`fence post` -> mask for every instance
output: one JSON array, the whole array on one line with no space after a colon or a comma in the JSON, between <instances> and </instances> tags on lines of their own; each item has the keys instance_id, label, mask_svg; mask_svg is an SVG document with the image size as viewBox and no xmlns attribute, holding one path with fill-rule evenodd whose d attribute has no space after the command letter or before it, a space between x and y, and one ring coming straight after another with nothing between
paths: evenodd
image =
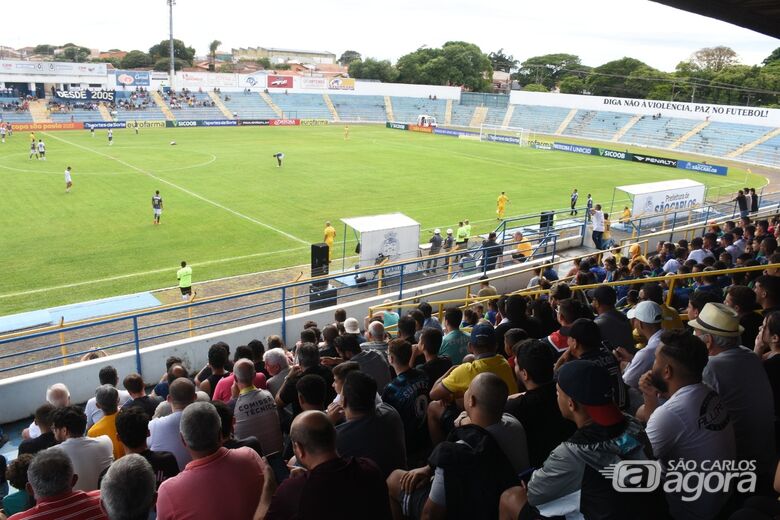
<instances>
[{"instance_id":1,"label":"fence post","mask_svg":"<svg viewBox=\"0 0 780 520\"><path fill-rule=\"evenodd\" d=\"M399 289L398 298L399 300L403 298L404 272L404 265L400 265L399 284Z\"/></svg>"},{"instance_id":2,"label":"fence post","mask_svg":"<svg viewBox=\"0 0 780 520\"><path fill-rule=\"evenodd\" d=\"M673 293L676 280L674 278L669 281L668 290L667 296L665 304L670 307L673 299Z\"/></svg>"},{"instance_id":3,"label":"fence post","mask_svg":"<svg viewBox=\"0 0 780 520\"><path fill-rule=\"evenodd\" d=\"M671 243L673 240L674 232L676 228L677 214L679 213L675 210L673 220L670 233L669 240Z\"/></svg>"},{"instance_id":4,"label":"fence post","mask_svg":"<svg viewBox=\"0 0 780 520\"><path fill-rule=\"evenodd\" d=\"M135 349L136 365L137 373L142 376L142 368L140 350L140 342L138 324L138 317L133 315L133 332Z\"/></svg>"},{"instance_id":5,"label":"fence post","mask_svg":"<svg viewBox=\"0 0 780 520\"><path fill-rule=\"evenodd\" d=\"M286 336L286 316L287 312L286 299L286 288L282 286L282 293L281 297L282 303L282 313L281 332L282 340L286 346L287 341Z\"/></svg>"},{"instance_id":6,"label":"fence post","mask_svg":"<svg viewBox=\"0 0 780 520\"><path fill-rule=\"evenodd\" d=\"M377 291L377 295L381 295L382 293L383 283L384 269L380 269L378 272L378 280Z\"/></svg>"},{"instance_id":7,"label":"fence post","mask_svg":"<svg viewBox=\"0 0 780 520\"><path fill-rule=\"evenodd\" d=\"M61 353L63 357L63 365L68 365L68 358L66 357L68 354L67 347L64 345L65 341L64 333L60 331L59 336L61 348ZM62 328L64 327L64 316L61 316L59 327Z\"/></svg>"}]
</instances>

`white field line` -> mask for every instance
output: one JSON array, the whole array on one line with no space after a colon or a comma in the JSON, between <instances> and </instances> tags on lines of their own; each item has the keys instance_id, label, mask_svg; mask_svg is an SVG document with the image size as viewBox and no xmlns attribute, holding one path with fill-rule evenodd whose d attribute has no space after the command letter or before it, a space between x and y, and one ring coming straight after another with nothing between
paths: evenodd
<instances>
[{"instance_id":1,"label":"white field line","mask_svg":"<svg viewBox=\"0 0 780 520\"><path fill-rule=\"evenodd\" d=\"M0 294L0 299L22 296L82 286L109 282L124 279L138 277L166 272L173 272L177 269L174 267L163 268L108 277L103 278L72 283L11 293ZM256 253L245 255L218 259L192 264L193 267L200 267L241 260L283 253L299 251L309 249L306 247L299 247L282 250ZM211 282L215 280L209 280L201 283Z\"/></svg>"},{"instance_id":2,"label":"white field line","mask_svg":"<svg viewBox=\"0 0 780 520\"><path fill-rule=\"evenodd\" d=\"M168 185L191 196L241 218L266 228L299 243L309 245L309 242L295 236L275 227L216 202L209 199L172 182L162 178L122 160L104 153L64 139L52 134L46 133L44 134L65 143L115 161L123 165L158 181Z\"/></svg>"}]
</instances>

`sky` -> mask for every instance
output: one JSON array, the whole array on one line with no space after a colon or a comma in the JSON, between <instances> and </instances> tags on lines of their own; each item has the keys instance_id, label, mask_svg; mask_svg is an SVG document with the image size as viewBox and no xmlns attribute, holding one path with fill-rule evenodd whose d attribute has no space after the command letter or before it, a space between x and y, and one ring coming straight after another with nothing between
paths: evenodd
<instances>
[{"instance_id":1,"label":"sky","mask_svg":"<svg viewBox=\"0 0 780 520\"><path fill-rule=\"evenodd\" d=\"M278 2L239 0L178 0L174 10L174 36L196 49L198 56L206 55L211 40L223 41L221 49L229 52L231 48L260 46L329 51L339 56L346 49L356 50L364 57L394 60L422 46L437 47L452 39L476 43L485 53L501 49L521 61L533 56L559 52L579 55L584 65L596 66L628 55L661 70L669 71L699 48L725 45L734 48L743 64L758 64L780 45L780 40L739 27L644 0L548 0L544 2L508 1L485 7L487 2L456 0L331 0L289 0ZM76 2L37 0L32 16L26 2L4 2L2 14L10 22L0 34L0 44L17 48L41 43L58 44L71 42L95 49L145 50L168 36L168 8L165 0L140 0L132 3L109 0L80 0Z\"/></svg>"}]
</instances>

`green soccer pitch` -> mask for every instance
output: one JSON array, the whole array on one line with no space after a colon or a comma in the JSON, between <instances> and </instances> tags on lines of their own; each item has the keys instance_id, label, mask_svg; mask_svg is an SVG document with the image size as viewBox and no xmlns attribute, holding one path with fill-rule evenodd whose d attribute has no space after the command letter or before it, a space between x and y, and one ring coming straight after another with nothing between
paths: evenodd
<instances>
[{"instance_id":1,"label":"green soccer pitch","mask_svg":"<svg viewBox=\"0 0 780 520\"><path fill-rule=\"evenodd\" d=\"M114 130L114 146L108 146L106 131L38 133L46 141L47 161L28 159L29 133L19 131L0 146L0 182L2 186L0 257L0 315L175 285L175 272L182 259L194 266L194 282L307 263L310 243L321 242L325 220L332 220L339 234L334 258L341 255L342 217L402 212L422 223L424 240L432 227L456 227L458 219L467 218L476 223L474 231L482 233L495 228L496 197L505 190L510 199L506 215L517 215L568 206L571 189L578 187L583 205L587 193L592 193L596 202L610 204L614 186L689 177L711 186L735 186L746 181L745 170L733 169L724 177L601 158L392 130L377 126L351 126L349 140L345 140L341 124L328 127L177 129ZM159 189L165 203L161 226L154 226L150 197ZM71 166L74 187L65 194L64 167ZM747 184L758 188L767 182L761 176L747 174ZM284 167L277 168L273 153L284 152Z\"/></svg>"}]
</instances>

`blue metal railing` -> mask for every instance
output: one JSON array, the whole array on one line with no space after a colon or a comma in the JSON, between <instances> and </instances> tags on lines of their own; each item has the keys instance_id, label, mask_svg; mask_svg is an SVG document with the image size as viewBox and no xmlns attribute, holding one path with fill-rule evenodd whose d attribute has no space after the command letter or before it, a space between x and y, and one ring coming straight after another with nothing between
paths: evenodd
<instances>
[{"instance_id":1,"label":"blue metal railing","mask_svg":"<svg viewBox=\"0 0 780 520\"><path fill-rule=\"evenodd\" d=\"M242 293L226 295L142 312L6 336L0 340L0 375L13 371L15 376L27 369L39 369L80 359L84 354L93 351L112 353L134 350L137 370L142 373L140 349L175 337L184 337L219 327L281 317L281 336L286 341L288 319L304 307L321 308L335 305L343 298L354 300L383 293L398 293L399 299L411 285L426 284L488 271L489 263L485 261L483 245L475 245L467 249L457 250L433 256L419 256L411 260L381 265L273 286ZM558 237L556 233L548 232L544 234L529 235L526 239L532 246L532 257L555 254ZM507 241L502 234L499 245L502 263L517 242ZM428 268L428 262L435 259L438 265ZM337 281L338 287L330 287Z\"/></svg>"}]
</instances>

